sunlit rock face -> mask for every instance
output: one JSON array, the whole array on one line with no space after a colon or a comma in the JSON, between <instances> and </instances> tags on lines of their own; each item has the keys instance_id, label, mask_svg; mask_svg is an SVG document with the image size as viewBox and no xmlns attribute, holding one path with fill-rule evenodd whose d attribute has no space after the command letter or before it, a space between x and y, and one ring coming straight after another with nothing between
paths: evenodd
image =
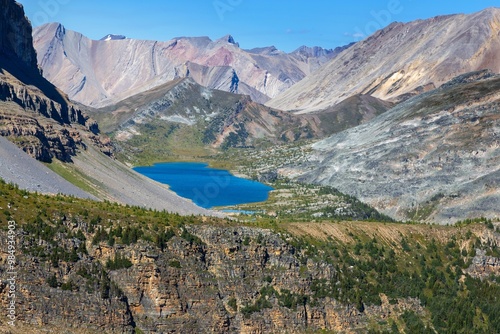
<instances>
[{"instance_id":1,"label":"sunlit rock face","mask_svg":"<svg viewBox=\"0 0 500 334\"><path fill-rule=\"evenodd\" d=\"M500 9L492 8L470 15L459 15L441 16L426 20L419 20L405 24L396 22L392 24L346 50L326 65L287 91L267 103L270 107L286 110L300 110L304 112L324 109L356 94L367 94L385 100L400 102L410 97L438 87L458 75L478 70L488 69L496 73L500 73L500 57L497 56L500 49Z\"/></svg>"},{"instance_id":2,"label":"sunlit rock face","mask_svg":"<svg viewBox=\"0 0 500 334\"><path fill-rule=\"evenodd\" d=\"M206 37L181 37L166 41L152 41L128 39L123 36L109 35L100 40L92 40L57 23L37 27L34 32L34 43L38 56L38 61L46 78L67 93L71 99L92 106L105 106L178 78L190 77L203 86L235 93L250 95L254 101L263 103L283 92L339 53L343 49L327 50L319 48L301 48L289 54L277 50L273 47L249 50L242 50L231 35L214 41Z\"/></svg>"}]
</instances>

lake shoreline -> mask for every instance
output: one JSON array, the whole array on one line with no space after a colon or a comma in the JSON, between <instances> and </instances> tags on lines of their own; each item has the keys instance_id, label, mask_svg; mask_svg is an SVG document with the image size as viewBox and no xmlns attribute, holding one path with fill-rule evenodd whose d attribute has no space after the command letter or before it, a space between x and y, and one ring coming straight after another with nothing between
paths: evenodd
<instances>
[{"instance_id":1,"label":"lake shoreline","mask_svg":"<svg viewBox=\"0 0 500 334\"><path fill-rule=\"evenodd\" d=\"M191 200L197 205L207 209L236 205L247 204L266 201L269 197L269 193L273 188L264 184L232 173L228 169L210 167L209 162L163 162L159 163L155 163L151 166L141 166L132 168L137 172L156 181L166 185L173 191L180 196Z\"/></svg>"}]
</instances>

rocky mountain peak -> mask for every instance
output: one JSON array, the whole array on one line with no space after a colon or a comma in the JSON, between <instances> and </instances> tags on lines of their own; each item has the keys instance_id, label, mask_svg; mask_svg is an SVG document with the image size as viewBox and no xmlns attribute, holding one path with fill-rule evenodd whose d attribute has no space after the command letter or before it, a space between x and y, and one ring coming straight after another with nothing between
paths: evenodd
<instances>
[{"instance_id":1,"label":"rocky mountain peak","mask_svg":"<svg viewBox=\"0 0 500 334\"><path fill-rule=\"evenodd\" d=\"M291 53L293 54L295 53L304 55L309 56L317 57L321 56L325 56L329 54L335 52L331 49L325 49L317 46L311 47L305 46L305 45L298 48L294 51Z\"/></svg>"},{"instance_id":2,"label":"rocky mountain peak","mask_svg":"<svg viewBox=\"0 0 500 334\"><path fill-rule=\"evenodd\" d=\"M55 23L54 26L56 26L55 29L55 36L57 39L62 41L66 32L66 31L65 27L61 24L59 24Z\"/></svg>"},{"instance_id":3,"label":"rocky mountain peak","mask_svg":"<svg viewBox=\"0 0 500 334\"><path fill-rule=\"evenodd\" d=\"M216 42L222 42L232 44L238 47L239 47L239 43L237 43L232 35L229 34L217 40Z\"/></svg>"}]
</instances>

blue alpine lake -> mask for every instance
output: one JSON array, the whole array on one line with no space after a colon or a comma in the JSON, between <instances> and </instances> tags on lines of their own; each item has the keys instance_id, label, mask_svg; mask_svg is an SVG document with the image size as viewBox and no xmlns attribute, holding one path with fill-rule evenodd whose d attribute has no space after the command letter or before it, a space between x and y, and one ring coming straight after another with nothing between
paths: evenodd
<instances>
[{"instance_id":1,"label":"blue alpine lake","mask_svg":"<svg viewBox=\"0 0 500 334\"><path fill-rule=\"evenodd\" d=\"M169 185L170 189L182 197L188 198L201 207L207 208L265 201L268 197L269 193L273 188L261 183L237 177L233 175L227 170L214 169L209 167L207 163L183 163L159 163L152 166L138 167L133 169L139 173L161 183Z\"/></svg>"}]
</instances>

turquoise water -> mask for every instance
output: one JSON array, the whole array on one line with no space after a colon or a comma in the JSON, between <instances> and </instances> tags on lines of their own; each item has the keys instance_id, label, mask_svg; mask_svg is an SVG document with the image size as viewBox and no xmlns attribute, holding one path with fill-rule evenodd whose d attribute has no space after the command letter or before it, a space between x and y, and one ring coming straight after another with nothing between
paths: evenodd
<instances>
[{"instance_id":1,"label":"turquoise water","mask_svg":"<svg viewBox=\"0 0 500 334\"><path fill-rule=\"evenodd\" d=\"M246 215L253 215L259 212L255 211L243 210L231 209L227 209L225 210L221 210L222 212L227 213L241 214Z\"/></svg>"},{"instance_id":2,"label":"turquoise water","mask_svg":"<svg viewBox=\"0 0 500 334\"><path fill-rule=\"evenodd\" d=\"M146 167L136 167L134 170L156 181L169 185L170 189L182 197L188 198L201 207L207 208L265 201L268 197L269 193L273 188L258 182L237 177L233 175L226 170L222 170L210 168L204 163L159 163Z\"/></svg>"}]
</instances>

